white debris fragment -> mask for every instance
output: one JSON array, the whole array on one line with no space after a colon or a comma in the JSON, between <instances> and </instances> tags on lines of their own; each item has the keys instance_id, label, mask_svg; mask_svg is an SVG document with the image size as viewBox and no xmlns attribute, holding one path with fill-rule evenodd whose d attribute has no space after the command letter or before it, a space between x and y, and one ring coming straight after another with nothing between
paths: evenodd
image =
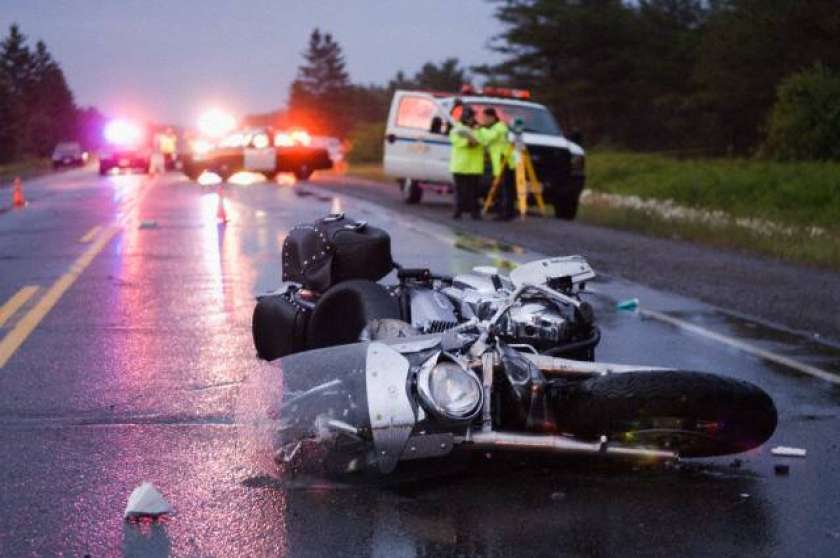
<instances>
[{"instance_id":1,"label":"white debris fragment","mask_svg":"<svg viewBox=\"0 0 840 558\"><path fill-rule=\"evenodd\" d=\"M143 482L141 485L134 489L128 499L127 505L124 514L124 518L127 519L146 517L156 518L164 514L171 513L173 510L169 503L165 500L160 492L149 482Z\"/></svg>"},{"instance_id":2,"label":"white debris fragment","mask_svg":"<svg viewBox=\"0 0 840 558\"><path fill-rule=\"evenodd\" d=\"M778 446L771 449L771 454L775 456L796 457L805 457L807 453L807 450L799 448L790 447L782 446Z\"/></svg>"}]
</instances>

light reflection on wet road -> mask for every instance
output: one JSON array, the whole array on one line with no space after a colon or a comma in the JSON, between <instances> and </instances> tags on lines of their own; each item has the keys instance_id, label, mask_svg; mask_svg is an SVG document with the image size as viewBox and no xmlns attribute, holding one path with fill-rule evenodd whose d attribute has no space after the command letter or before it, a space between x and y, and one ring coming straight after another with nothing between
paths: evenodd
<instances>
[{"instance_id":1,"label":"light reflection on wet road","mask_svg":"<svg viewBox=\"0 0 840 558\"><path fill-rule=\"evenodd\" d=\"M391 230L397 261L454 273L479 265L532 258L525 250L453 234L444 227L402 216L350 198L339 199L302 185L231 184L224 187L229 224L216 224L217 193L172 174L154 179L140 176L97 177L83 170L33 184L27 212L0 215L0 300L5 301L24 284L50 285L85 248L76 240L94 225L122 222L122 232L101 253L0 372L0 511L0 555L261 556L416 556L697 555L826 556L840 548L840 494L837 389L640 315L613 310L615 301L637 295L644 305L830 370L837 370L840 353L748 321L732 320L699 303L613 279L594 283L592 300L605 331L599 358L716 371L759 383L774 396L780 411L780 428L770 443L808 447L808 459L792 461L790 477L774 477L768 447L744 456L741 468L730 467L731 459L706 460L683 469L646 469L587 460L501 459L460 464L452 474L382 486L342 486L306 479L277 479L237 417L241 409L258 403L259 396L248 392L246 379L275 369L255 359L249 331L254 294L275 288L280 279L280 249L288 227L336 209ZM176 508L176 515L161 525L125 526L120 517L129 491L144 479L155 483ZM0 333L15 327L16 316Z\"/></svg>"}]
</instances>

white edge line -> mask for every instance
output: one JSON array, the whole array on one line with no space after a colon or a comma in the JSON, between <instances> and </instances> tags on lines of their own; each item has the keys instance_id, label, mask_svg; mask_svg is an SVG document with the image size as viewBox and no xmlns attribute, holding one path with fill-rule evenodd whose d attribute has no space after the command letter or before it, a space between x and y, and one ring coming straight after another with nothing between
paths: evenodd
<instances>
[{"instance_id":1,"label":"white edge line","mask_svg":"<svg viewBox=\"0 0 840 558\"><path fill-rule=\"evenodd\" d=\"M672 325L684 330L721 343L761 358L784 366L831 383L840 385L840 376L821 369L763 349L753 345L712 331L702 327L656 311L644 309L640 309L639 314Z\"/></svg>"}]
</instances>

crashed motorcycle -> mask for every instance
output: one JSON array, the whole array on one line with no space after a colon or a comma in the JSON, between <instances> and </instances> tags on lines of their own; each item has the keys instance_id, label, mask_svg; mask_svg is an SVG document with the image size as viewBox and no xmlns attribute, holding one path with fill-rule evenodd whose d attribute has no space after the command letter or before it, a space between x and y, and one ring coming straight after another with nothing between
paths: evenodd
<instances>
[{"instance_id":1,"label":"crashed motorcycle","mask_svg":"<svg viewBox=\"0 0 840 558\"><path fill-rule=\"evenodd\" d=\"M506 304L511 292L525 285L542 285L543 289L529 289L499 318L497 335L507 343L550 355L592 361L601 336L591 305L583 299L587 283L595 278L595 273L583 257L577 256L548 258L518 266L505 276L494 267L475 267L472 272L451 276L436 274L426 268L406 268L392 262L387 232L338 214L293 229L283 244L283 283L276 291L259 297L253 320L253 334L258 356L266 361L302 351L386 337L401 337L442 332L474 319L487 320ZM396 271L397 284L386 286L376 283L392 271Z\"/></svg>"},{"instance_id":2,"label":"crashed motorcycle","mask_svg":"<svg viewBox=\"0 0 840 558\"><path fill-rule=\"evenodd\" d=\"M302 463L316 464L327 472L390 474L402 463L478 452L517 450L563 454L584 454L654 460L724 455L746 451L764 443L776 429L777 415L772 399L756 385L715 374L593 361L598 335L590 307L580 300L579 290L594 275L582 259L549 259L519 267L504 279L491 270L480 270L465 280L435 277L426 271L404 270L398 286L373 288L367 283L389 265L375 269L371 262L352 272L341 260L348 253L338 241L322 252L332 253L328 278L319 285L300 273L301 284L281 291L297 312L284 314L283 340L282 391L259 412L270 433L278 462L294 469ZM331 313L334 330L353 339L323 336L311 339L312 329L301 329L301 314L310 327L324 301L346 281L355 287L341 291L347 308ZM368 293L383 293L398 306L391 316L376 314L387 306L366 305L359 284L368 285ZM289 270L313 268L284 249L284 264ZM341 236L318 224L310 230L328 244ZM446 321L427 309L432 302L454 313ZM323 295L304 295L303 291L329 283ZM292 296L313 297L311 310ZM343 230L359 232L358 224L350 222ZM261 322L255 310L255 341Z\"/></svg>"}]
</instances>

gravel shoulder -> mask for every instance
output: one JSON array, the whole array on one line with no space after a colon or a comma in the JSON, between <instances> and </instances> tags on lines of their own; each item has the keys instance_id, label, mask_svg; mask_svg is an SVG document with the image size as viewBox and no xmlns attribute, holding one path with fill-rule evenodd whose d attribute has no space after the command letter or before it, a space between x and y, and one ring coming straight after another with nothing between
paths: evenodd
<instances>
[{"instance_id":1,"label":"gravel shoulder","mask_svg":"<svg viewBox=\"0 0 840 558\"><path fill-rule=\"evenodd\" d=\"M521 246L544 254L581 254L600 272L638 282L654 288L698 299L732 313L746 315L834 343L840 343L840 273L787 263L746 253L716 249L688 242L644 235L551 218L499 223L491 221L451 220L451 206L445 198L434 195L419 205L406 205L401 200L396 186L363 179L325 175L310 182L313 186L367 200L391 209L449 225L454 229Z\"/></svg>"}]
</instances>

